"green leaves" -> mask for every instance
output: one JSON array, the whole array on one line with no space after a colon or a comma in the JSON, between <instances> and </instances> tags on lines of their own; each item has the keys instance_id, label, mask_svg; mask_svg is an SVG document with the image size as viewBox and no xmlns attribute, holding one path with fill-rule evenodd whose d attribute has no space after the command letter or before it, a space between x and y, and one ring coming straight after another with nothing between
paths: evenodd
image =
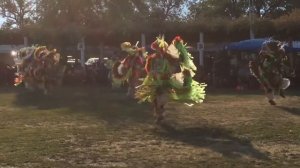
<instances>
[{"instance_id":1,"label":"green leaves","mask_svg":"<svg viewBox=\"0 0 300 168\"><path fill-rule=\"evenodd\" d=\"M33 22L34 14L35 16L34 9L34 0L1 0L0 5L0 16L4 17L6 20L7 21L3 24L8 28L16 27L18 28L22 30L23 30L25 26Z\"/></svg>"}]
</instances>

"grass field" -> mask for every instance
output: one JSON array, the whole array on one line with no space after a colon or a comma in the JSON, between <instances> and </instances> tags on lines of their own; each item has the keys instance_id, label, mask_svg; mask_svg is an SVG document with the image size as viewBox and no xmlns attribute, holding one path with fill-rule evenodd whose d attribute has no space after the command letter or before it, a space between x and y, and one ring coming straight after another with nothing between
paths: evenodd
<instances>
[{"instance_id":1,"label":"grass field","mask_svg":"<svg viewBox=\"0 0 300 168\"><path fill-rule=\"evenodd\" d=\"M176 103L168 103L165 123L161 126L155 126L150 105L146 104L138 104L133 100L127 99L124 92L103 88L89 87L91 88L62 88L48 97L38 93L31 93L20 88L0 88L0 167L6 168L47 167L80 167L161 168L199 168L203 167L220 168L245 167L280 168L300 167L300 92L290 92L285 99L277 98L278 106L270 106L260 92L252 93L236 93L228 91L219 91L209 92L206 101L202 104L191 107Z\"/></svg>"}]
</instances>

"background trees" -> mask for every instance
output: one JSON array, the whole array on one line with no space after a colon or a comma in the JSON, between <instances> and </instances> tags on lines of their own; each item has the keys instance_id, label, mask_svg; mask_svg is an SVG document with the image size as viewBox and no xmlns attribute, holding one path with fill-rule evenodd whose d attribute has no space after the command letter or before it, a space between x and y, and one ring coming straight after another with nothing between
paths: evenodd
<instances>
[{"instance_id":1,"label":"background trees","mask_svg":"<svg viewBox=\"0 0 300 168\"><path fill-rule=\"evenodd\" d=\"M0 15L6 19L6 21L4 23L4 28L9 28L16 27L22 30L26 25L34 23L33 22L33 20L36 13L35 14L34 5L35 1L33 0L1 0L0 3Z\"/></svg>"},{"instance_id":2,"label":"background trees","mask_svg":"<svg viewBox=\"0 0 300 168\"><path fill-rule=\"evenodd\" d=\"M194 0L190 2L189 7L190 13L190 17L195 19L196 18L207 17L211 18L216 17L225 17L233 19L236 18L240 17L245 13L247 5L246 1L238 0L222 0L224 1L216 0Z\"/></svg>"},{"instance_id":3,"label":"background trees","mask_svg":"<svg viewBox=\"0 0 300 168\"><path fill-rule=\"evenodd\" d=\"M188 0L85 0L1 0L0 5L0 15L6 19L0 31L7 33L0 33L1 37L8 36L26 31L31 40L35 43L55 43L61 45L67 45L76 44L81 37L85 37L88 43L97 45L100 43L117 44L125 39L132 40L137 40L142 32L151 37L161 33L172 35L181 34L193 41L198 41L197 36L200 30L205 33L206 41L226 41L239 40L248 38L249 30L249 19L248 17L251 12L254 17L254 30L257 37L262 37L269 36L273 34L280 34L284 37L300 38L298 33L300 20L298 16L299 12L300 4L299 0ZM3 42L9 38L1 38Z\"/></svg>"}]
</instances>

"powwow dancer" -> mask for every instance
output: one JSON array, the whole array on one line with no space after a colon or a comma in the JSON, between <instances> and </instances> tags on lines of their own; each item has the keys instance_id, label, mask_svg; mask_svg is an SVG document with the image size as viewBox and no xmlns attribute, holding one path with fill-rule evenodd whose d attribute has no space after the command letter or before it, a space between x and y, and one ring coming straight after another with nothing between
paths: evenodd
<instances>
[{"instance_id":1,"label":"powwow dancer","mask_svg":"<svg viewBox=\"0 0 300 168\"><path fill-rule=\"evenodd\" d=\"M290 80L286 77L291 77L294 75L294 71L291 66L292 66L290 61L288 57L285 53L284 44L278 41L270 40L263 43L262 48L256 60L249 63L250 68L251 72L262 86L264 88L266 96L268 100L271 105L276 105L275 99L274 92L279 92L279 95L284 98L285 97L284 90L288 88L290 84Z\"/></svg>"},{"instance_id":2,"label":"powwow dancer","mask_svg":"<svg viewBox=\"0 0 300 168\"><path fill-rule=\"evenodd\" d=\"M145 57L147 53L146 53L144 48L138 48L137 46L138 42L135 46L132 46L130 42L122 42L121 47L122 51L124 51L128 54L122 61L118 61L113 65L112 72L112 82L117 84L122 83L126 81L128 85L128 90L127 95L134 98L135 88L139 83L139 79L145 74L144 68L144 57Z\"/></svg>"},{"instance_id":3,"label":"powwow dancer","mask_svg":"<svg viewBox=\"0 0 300 168\"><path fill-rule=\"evenodd\" d=\"M37 89L42 89L46 95L53 87L61 84L63 78L64 70L65 72L65 67L59 64L60 57L60 53L57 53L56 49L50 51L44 46L37 47L33 46L34 47L28 47L20 49L15 59L15 63L17 67L17 77L15 80L15 84L16 86L24 82L25 87L32 90Z\"/></svg>"},{"instance_id":4,"label":"powwow dancer","mask_svg":"<svg viewBox=\"0 0 300 168\"><path fill-rule=\"evenodd\" d=\"M203 102L205 95L205 90L206 84L196 82L192 78L195 74L196 69L197 69L192 60L193 58L187 50L186 46L180 36L175 37L170 46L165 42L164 37L157 37L156 41L152 42L151 48L156 52L153 54L148 56L147 58L145 67L147 74L146 78L144 80L142 85L138 86L135 96L140 102L148 102L153 103L154 109L154 114L156 118L156 123L160 124L164 117L164 107L168 101L170 99L187 102L192 102L199 103ZM179 67L179 72L176 72Z\"/></svg>"}]
</instances>

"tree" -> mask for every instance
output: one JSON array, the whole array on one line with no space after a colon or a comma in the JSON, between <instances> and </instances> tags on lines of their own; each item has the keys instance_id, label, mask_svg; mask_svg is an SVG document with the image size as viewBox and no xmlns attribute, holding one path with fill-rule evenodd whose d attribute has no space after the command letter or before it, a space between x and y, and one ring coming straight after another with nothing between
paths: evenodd
<instances>
[{"instance_id":1,"label":"tree","mask_svg":"<svg viewBox=\"0 0 300 168\"><path fill-rule=\"evenodd\" d=\"M223 1L217 0L194 0L189 3L190 17L191 18L195 19L203 17L227 17L232 19L237 18L243 15L245 10L247 6L245 2L246 1L238 0L221 0Z\"/></svg>"},{"instance_id":2,"label":"tree","mask_svg":"<svg viewBox=\"0 0 300 168\"><path fill-rule=\"evenodd\" d=\"M184 4L188 1L182 0L148 0L146 1L149 7L150 11L150 17L157 18L163 20L163 21L168 20L176 20L180 19L182 12Z\"/></svg>"},{"instance_id":3,"label":"tree","mask_svg":"<svg viewBox=\"0 0 300 168\"><path fill-rule=\"evenodd\" d=\"M77 41L94 29L102 31L104 26L104 15L105 7L104 7L106 0L37 0L37 15L38 17L37 22L41 28L49 34L53 34L55 36L60 36L57 38L62 38L60 42L67 41Z\"/></svg>"},{"instance_id":4,"label":"tree","mask_svg":"<svg viewBox=\"0 0 300 168\"><path fill-rule=\"evenodd\" d=\"M104 9L103 4L105 0L87 0L89 1L83 0L37 0L37 8L38 18L39 22L43 24L55 26L60 25L58 26L63 26L69 24L76 26L86 26L90 24L96 20L98 20L102 17Z\"/></svg>"},{"instance_id":5,"label":"tree","mask_svg":"<svg viewBox=\"0 0 300 168\"><path fill-rule=\"evenodd\" d=\"M0 15L5 18L6 18L6 23L5 21L4 25L12 27L13 26L15 26L20 29L23 30L25 26L33 22L33 19L35 15L35 11L34 0L1 0L0 5Z\"/></svg>"},{"instance_id":6,"label":"tree","mask_svg":"<svg viewBox=\"0 0 300 168\"><path fill-rule=\"evenodd\" d=\"M251 6L253 6L254 13L255 13L257 17L268 18L277 18L283 15L290 13L292 10L293 9L292 4L290 0L247 0L249 1Z\"/></svg>"},{"instance_id":7,"label":"tree","mask_svg":"<svg viewBox=\"0 0 300 168\"><path fill-rule=\"evenodd\" d=\"M149 15L149 7L145 0L131 0L131 1L134 5L136 10L138 10L140 14L141 14L145 17Z\"/></svg>"},{"instance_id":8,"label":"tree","mask_svg":"<svg viewBox=\"0 0 300 168\"><path fill-rule=\"evenodd\" d=\"M137 26L142 23L140 19L139 11L134 5L131 0L121 0L123 1L115 0L110 0L106 1L105 6L106 10L104 15L105 24L108 28L108 33L113 33L113 32L117 33L126 34L131 30L135 28L135 24Z\"/></svg>"},{"instance_id":9,"label":"tree","mask_svg":"<svg viewBox=\"0 0 300 168\"><path fill-rule=\"evenodd\" d=\"M300 1L298 0L290 0L289 2L293 8L300 8Z\"/></svg>"},{"instance_id":10,"label":"tree","mask_svg":"<svg viewBox=\"0 0 300 168\"><path fill-rule=\"evenodd\" d=\"M277 18L283 15L287 14L291 12L294 4L299 4L298 0L221 0L192 0L189 6L190 14L191 18L208 17L223 17L236 18L246 16L251 12L255 14L259 18Z\"/></svg>"}]
</instances>

